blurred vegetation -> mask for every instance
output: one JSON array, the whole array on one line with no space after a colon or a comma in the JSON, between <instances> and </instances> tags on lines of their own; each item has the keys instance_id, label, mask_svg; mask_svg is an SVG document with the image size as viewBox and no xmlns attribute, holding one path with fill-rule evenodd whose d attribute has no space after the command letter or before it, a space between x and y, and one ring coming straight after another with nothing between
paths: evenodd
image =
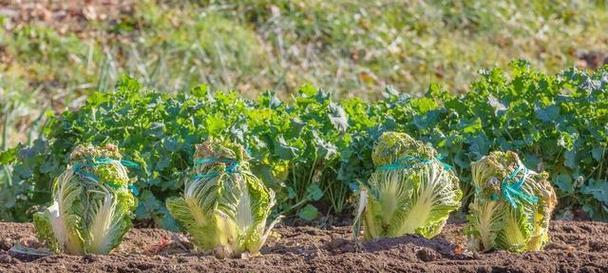
<instances>
[{"instance_id":1,"label":"blurred vegetation","mask_svg":"<svg viewBox=\"0 0 608 273\"><path fill-rule=\"evenodd\" d=\"M205 82L214 89L236 89L250 97L268 89L276 90L281 97L287 97L305 82L331 91L335 96L376 98L387 84L412 94L420 94L432 81L440 82L453 92L462 92L476 75L478 68L504 66L513 58L526 58L543 72L555 73L570 65L593 67L604 62L608 41L608 14L606 1L471 1L467 0L451 1L368 1L354 0L318 1L247 0L237 2L221 0L217 1L140 1L97 10L92 6L79 6L79 20L54 22L57 10L43 11L40 15L21 20L11 13L0 13L0 118L0 128L3 133L2 148L29 141L44 123L45 111L59 112L82 104L85 97L93 91L111 89L122 73L129 74L146 86L159 90L186 90Z\"/></svg>"}]
</instances>

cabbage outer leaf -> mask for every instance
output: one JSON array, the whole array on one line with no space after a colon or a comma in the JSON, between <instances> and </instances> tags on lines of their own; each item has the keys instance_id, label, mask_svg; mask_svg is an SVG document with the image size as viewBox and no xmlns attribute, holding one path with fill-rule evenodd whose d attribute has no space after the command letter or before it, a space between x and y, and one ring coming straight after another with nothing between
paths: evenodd
<instances>
[{"instance_id":1,"label":"cabbage outer leaf","mask_svg":"<svg viewBox=\"0 0 608 273\"><path fill-rule=\"evenodd\" d=\"M366 239L382 237L395 237L407 234L417 234L429 239L440 233L451 212L459 207L462 194L459 188L457 179L435 159L429 163L421 165L415 168L392 171L377 171L373 173L369 181L369 187L362 194L367 195L360 200L366 200L365 208L358 211L363 214L364 235Z\"/></svg>"},{"instance_id":2,"label":"cabbage outer leaf","mask_svg":"<svg viewBox=\"0 0 608 273\"><path fill-rule=\"evenodd\" d=\"M68 168L57 179L54 190L52 205L45 210L34 215L34 223L39 239L45 242L50 249L56 252L79 255L88 254L108 254L120 243L124 235L131 227L132 212L136 205L136 199L125 185L117 189L101 181L94 181L76 174L73 166ZM104 172L120 177L120 181L128 181L127 170L117 161L97 168L105 168Z\"/></svg>"},{"instance_id":3,"label":"cabbage outer leaf","mask_svg":"<svg viewBox=\"0 0 608 273\"><path fill-rule=\"evenodd\" d=\"M274 205L274 193L244 167L239 172L231 174L225 172L221 166L208 172L217 174L187 181L186 183L183 197L171 198L167 200L166 205L172 215L191 236L196 246L202 251L212 253L218 257L237 257L245 253L257 254L267 239L269 232L279 219L266 227L268 218Z\"/></svg>"}]
</instances>

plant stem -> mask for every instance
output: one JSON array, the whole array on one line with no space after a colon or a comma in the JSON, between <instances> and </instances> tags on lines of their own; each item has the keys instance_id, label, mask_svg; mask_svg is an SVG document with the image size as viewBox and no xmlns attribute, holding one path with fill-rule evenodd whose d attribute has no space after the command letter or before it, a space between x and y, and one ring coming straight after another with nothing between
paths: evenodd
<instances>
[{"instance_id":1,"label":"plant stem","mask_svg":"<svg viewBox=\"0 0 608 273\"><path fill-rule=\"evenodd\" d=\"M7 146L8 138L9 115L10 110L7 110L3 115L4 120L3 121L2 143L0 145L0 151L5 151ZM7 186L11 187L12 183L12 177L11 172L9 168L6 164L3 164L3 169L7 182ZM12 105L8 105L6 109L8 109L12 108Z\"/></svg>"}]
</instances>

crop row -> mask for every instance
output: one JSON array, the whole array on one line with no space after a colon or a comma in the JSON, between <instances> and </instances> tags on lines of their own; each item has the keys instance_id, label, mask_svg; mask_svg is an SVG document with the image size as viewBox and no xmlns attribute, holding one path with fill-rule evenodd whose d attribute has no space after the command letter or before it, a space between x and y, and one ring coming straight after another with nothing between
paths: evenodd
<instances>
[{"instance_id":1,"label":"crop row","mask_svg":"<svg viewBox=\"0 0 608 273\"><path fill-rule=\"evenodd\" d=\"M566 218L581 212L593 219L608 220L608 171L606 149L608 141L608 68L591 73L570 69L556 75L545 75L532 69L524 61L516 61L507 74L499 69L482 71L480 78L462 95L454 95L437 85L431 85L425 97L414 98L387 87L384 100L366 102L358 98L335 101L329 93L304 85L290 101L282 101L271 92L266 92L254 100L244 98L235 92L210 92L203 86L175 96L148 90L130 78L123 78L113 92L98 92L90 96L82 108L52 117L44 126L42 136L30 145L19 145L0 154L0 163L6 164L9 175L0 192L4 201L0 216L6 220L28 221L37 205L44 205L50 201L53 179L63 172L68 161L67 155L79 144L117 144L125 153L125 158L140 165L130 174L137 177L135 192L139 201L135 214L140 221L153 220L156 225L172 229L177 228L164 205L164 199L181 194L186 172L193 165L194 145L211 137L228 140L242 144L252 158L251 171L277 193L277 212L312 220L324 213L338 215L351 212L354 203L353 193L367 181L374 168L371 157L373 145L382 133L388 131L404 132L435 147L444 162L450 164L461 182L465 205L472 200L470 163L495 150L517 150L527 168L538 171L547 171L559 197L558 216Z\"/></svg>"}]
</instances>

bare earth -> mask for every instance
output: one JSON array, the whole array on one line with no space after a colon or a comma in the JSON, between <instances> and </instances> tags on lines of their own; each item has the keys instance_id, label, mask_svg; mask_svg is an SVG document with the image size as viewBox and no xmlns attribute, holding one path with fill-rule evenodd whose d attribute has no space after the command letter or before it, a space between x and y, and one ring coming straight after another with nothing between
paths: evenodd
<instances>
[{"instance_id":1,"label":"bare earth","mask_svg":"<svg viewBox=\"0 0 608 273\"><path fill-rule=\"evenodd\" d=\"M0 223L0 272L213 272L429 272L596 272L601 273L608 272L608 223L555 221L551 229L552 241L544 251L519 255L500 251L486 254L473 254L464 252L464 239L461 234L462 225L453 224L447 225L442 234L433 240L412 236L367 242L359 245L352 242L349 227L337 227L323 230L311 227L281 227L276 229L277 234L262 251L264 255L243 259L229 259L221 260L214 257L193 253L185 236L158 229L133 229L126 237L122 245L110 256L87 255L83 257L65 255L37 256L9 250L15 245L34 247L38 246L31 224Z\"/></svg>"}]
</instances>

